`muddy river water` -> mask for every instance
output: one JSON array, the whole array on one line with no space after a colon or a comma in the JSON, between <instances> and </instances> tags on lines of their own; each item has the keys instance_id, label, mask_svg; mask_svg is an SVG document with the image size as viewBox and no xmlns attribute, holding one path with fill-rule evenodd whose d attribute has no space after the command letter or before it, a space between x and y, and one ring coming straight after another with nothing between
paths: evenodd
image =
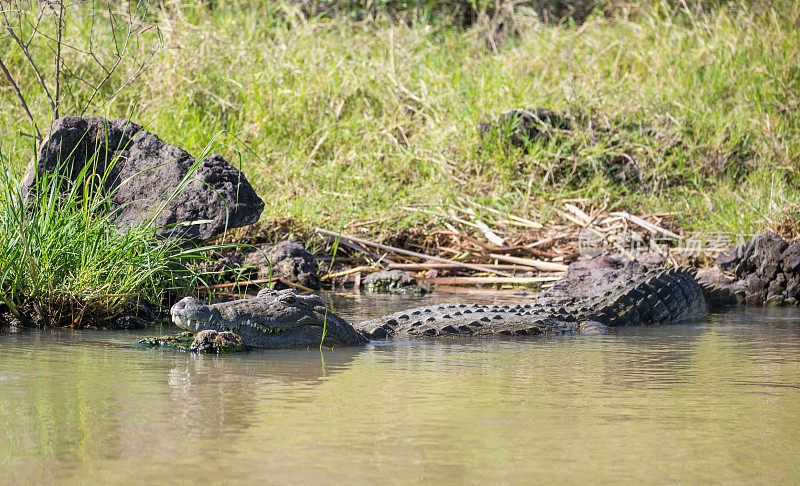
<instances>
[{"instance_id":1,"label":"muddy river water","mask_svg":"<svg viewBox=\"0 0 800 486\"><path fill-rule=\"evenodd\" d=\"M60 330L0 332L0 484L41 483L226 483L242 480L259 484L406 483L530 484L535 483L678 483L721 482L798 483L800 476L800 313L797 309L741 309L693 323L659 327L627 328L607 335L376 343L360 348L273 350L218 357L135 347L137 339L159 332L83 331ZM325 295L336 311L353 322L424 303L465 301L486 303L533 297L438 293L426 298Z\"/></svg>"}]
</instances>

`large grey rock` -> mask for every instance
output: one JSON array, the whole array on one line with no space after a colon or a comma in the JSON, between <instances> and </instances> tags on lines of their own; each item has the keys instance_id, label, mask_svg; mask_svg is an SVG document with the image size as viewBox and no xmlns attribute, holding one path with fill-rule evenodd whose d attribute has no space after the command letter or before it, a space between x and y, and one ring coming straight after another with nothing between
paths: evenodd
<instances>
[{"instance_id":1,"label":"large grey rock","mask_svg":"<svg viewBox=\"0 0 800 486\"><path fill-rule=\"evenodd\" d=\"M730 286L744 290L746 297L745 301L749 305L762 305L779 303L784 306L795 302L800 295L800 242L787 243L779 234L772 232L765 232L748 241L720 253L717 262L720 269L731 273L736 277Z\"/></svg>"},{"instance_id":2,"label":"large grey rock","mask_svg":"<svg viewBox=\"0 0 800 486\"><path fill-rule=\"evenodd\" d=\"M35 187L36 175L55 171L73 181L87 164L89 173L97 175L92 181L103 180L103 188L113 194L111 208L115 222L124 228L151 219L156 234L198 240L210 239L229 229L255 223L259 218L264 205L242 173L232 166L219 155L213 154L199 162L182 149L167 143L131 121L119 118L108 120L101 117L80 118L68 116L57 120L49 137L40 147L36 160L31 162L21 188L26 197Z\"/></svg>"}]
</instances>

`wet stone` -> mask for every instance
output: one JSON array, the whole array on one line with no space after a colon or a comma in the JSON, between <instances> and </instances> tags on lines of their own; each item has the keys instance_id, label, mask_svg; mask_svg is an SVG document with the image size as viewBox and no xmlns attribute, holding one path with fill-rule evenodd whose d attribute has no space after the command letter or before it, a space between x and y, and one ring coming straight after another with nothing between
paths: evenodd
<instances>
[{"instance_id":1,"label":"wet stone","mask_svg":"<svg viewBox=\"0 0 800 486\"><path fill-rule=\"evenodd\" d=\"M782 305L784 301L784 297L781 295L773 295L764 301L764 306L767 307L778 307Z\"/></svg>"},{"instance_id":2,"label":"wet stone","mask_svg":"<svg viewBox=\"0 0 800 486\"><path fill-rule=\"evenodd\" d=\"M759 292L753 293L746 296L745 301L746 305L751 306L762 306L765 300L766 294L764 290Z\"/></svg>"},{"instance_id":3,"label":"wet stone","mask_svg":"<svg viewBox=\"0 0 800 486\"><path fill-rule=\"evenodd\" d=\"M212 353L219 354L237 352L243 351L247 349L241 337L234 333L229 331L220 332L212 330L204 330L197 333L190 347L191 352L204 353Z\"/></svg>"}]
</instances>

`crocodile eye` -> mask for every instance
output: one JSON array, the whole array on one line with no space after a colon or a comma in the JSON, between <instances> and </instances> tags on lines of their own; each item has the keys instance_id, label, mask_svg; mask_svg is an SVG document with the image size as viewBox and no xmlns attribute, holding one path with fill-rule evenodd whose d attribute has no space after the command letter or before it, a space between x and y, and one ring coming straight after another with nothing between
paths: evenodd
<instances>
[{"instance_id":1,"label":"crocodile eye","mask_svg":"<svg viewBox=\"0 0 800 486\"><path fill-rule=\"evenodd\" d=\"M297 302L297 298L293 295L285 295L280 298L280 301L285 304L289 305L293 305Z\"/></svg>"}]
</instances>

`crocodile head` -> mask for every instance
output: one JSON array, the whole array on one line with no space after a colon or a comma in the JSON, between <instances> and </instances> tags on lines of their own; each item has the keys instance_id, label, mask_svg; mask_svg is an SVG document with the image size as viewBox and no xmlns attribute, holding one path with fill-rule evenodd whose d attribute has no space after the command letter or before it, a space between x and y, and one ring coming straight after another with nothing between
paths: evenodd
<instances>
[{"instance_id":1,"label":"crocodile head","mask_svg":"<svg viewBox=\"0 0 800 486\"><path fill-rule=\"evenodd\" d=\"M177 326L191 331L214 330L221 332L231 331L241 336L246 345L253 347L276 348L309 346L323 344L327 346L363 344L368 341L345 321L332 312L327 310L319 296L313 295L300 295L293 289L279 291L264 289L254 298L245 299L209 305L188 296L171 307L172 320Z\"/></svg>"}]
</instances>

